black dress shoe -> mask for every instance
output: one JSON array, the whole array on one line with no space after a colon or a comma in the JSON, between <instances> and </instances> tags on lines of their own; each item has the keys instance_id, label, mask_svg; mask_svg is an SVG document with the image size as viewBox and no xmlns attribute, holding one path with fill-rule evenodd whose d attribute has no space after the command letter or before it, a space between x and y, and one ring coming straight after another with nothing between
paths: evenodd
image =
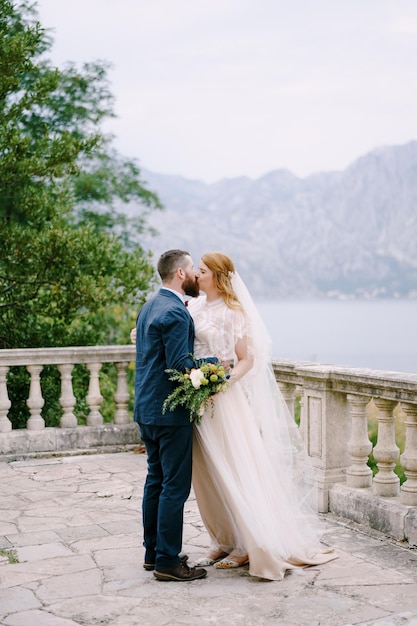
<instances>
[{"instance_id":1,"label":"black dress shoe","mask_svg":"<svg viewBox=\"0 0 417 626\"><path fill-rule=\"evenodd\" d=\"M154 575L157 580L164 581L191 581L204 578L207 574L207 572L204 568L188 567L186 563L181 562L178 566L171 568L163 568L154 571Z\"/></svg>"},{"instance_id":2,"label":"black dress shoe","mask_svg":"<svg viewBox=\"0 0 417 626\"><path fill-rule=\"evenodd\" d=\"M147 571L153 571L155 568L155 563L146 563L146 561L143 565L143 568ZM188 560L189 556L183 553L181 553L178 555L180 559L181 564L182 563L186 563Z\"/></svg>"}]
</instances>

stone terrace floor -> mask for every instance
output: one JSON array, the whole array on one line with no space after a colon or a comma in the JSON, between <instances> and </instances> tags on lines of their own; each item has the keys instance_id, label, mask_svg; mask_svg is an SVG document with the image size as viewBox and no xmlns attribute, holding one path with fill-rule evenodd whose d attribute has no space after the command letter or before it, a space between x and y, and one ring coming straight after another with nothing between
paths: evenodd
<instances>
[{"instance_id":1,"label":"stone terrace floor","mask_svg":"<svg viewBox=\"0 0 417 626\"><path fill-rule=\"evenodd\" d=\"M352 527L329 516L323 516L324 542L337 550L339 558L331 563L289 574L280 582L268 582L250 577L246 568L222 572L209 567L207 579L186 583L160 582L142 568L143 555L140 514L142 490L146 472L146 455L131 451L127 452L0 463L0 625L5 626L75 626L79 625L134 626L176 626L226 624L232 626L293 625L324 626L372 625L383 626L417 624L417 551L387 540L379 534ZM203 556L208 545L208 538L200 519L195 499L192 495L186 505L184 547L191 561Z\"/></svg>"}]
</instances>

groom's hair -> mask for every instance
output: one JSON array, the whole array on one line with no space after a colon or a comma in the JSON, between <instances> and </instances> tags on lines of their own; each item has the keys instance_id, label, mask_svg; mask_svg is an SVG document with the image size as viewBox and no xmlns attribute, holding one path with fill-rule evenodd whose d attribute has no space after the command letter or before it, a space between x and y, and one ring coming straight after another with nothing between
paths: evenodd
<instances>
[{"instance_id":1,"label":"groom's hair","mask_svg":"<svg viewBox=\"0 0 417 626\"><path fill-rule=\"evenodd\" d=\"M188 265L188 261L184 257L190 256L189 252L182 250L175 249L164 252L160 257L157 266L157 270L163 283L170 280L174 277L175 273L179 267L185 268L184 266Z\"/></svg>"}]
</instances>

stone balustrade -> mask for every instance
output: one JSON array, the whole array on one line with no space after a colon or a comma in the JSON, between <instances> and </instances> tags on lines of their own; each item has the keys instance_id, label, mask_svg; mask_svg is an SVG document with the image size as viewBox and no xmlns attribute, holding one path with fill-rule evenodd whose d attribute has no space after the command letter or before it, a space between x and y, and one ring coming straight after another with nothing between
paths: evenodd
<instances>
[{"instance_id":1,"label":"stone balustrade","mask_svg":"<svg viewBox=\"0 0 417 626\"><path fill-rule=\"evenodd\" d=\"M33 349L0 350L0 458L19 458L23 456L39 454L51 454L74 451L90 450L98 448L136 445L140 442L138 428L128 411L128 404L130 396L127 384L127 367L135 358L135 345L125 346L105 346ZM27 400L30 416L25 429L13 429L8 414L11 405L7 388L7 374L12 366L25 366L30 375L30 386ZM56 365L61 377L61 388L60 405L63 413L60 419L60 428L47 428L41 413L44 405L40 376L44 365ZM104 424L100 408L103 398L100 391L99 373L103 363L114 363L117 373L117 383L114 399L116 407L113 422ZM76 400L73 390L72 373L75 364L84 364L89 372L89 389L85 399L89 409L86 426L79 426L74 411Z\"/></svg>"},{"instance_id":2,"label":"stone balustrade","mask_svg":"<svg viewBox=\"0 0 417 626\"><path fill-rule=\"evenodd\" d=\"M290 411L294 413L295 397L299 398L301 408L300 429L315 470L319 497L319 509L382 531L393 538L417 545L417 375L324 365L275 359L273 365L276 379ZM135 359L135 346L129 345L60 348L0 350L0 459L11 460L37 454L50 455L139 445L139 429L128 412L129 393L126 374L129 363ZM27 400L30 416L25 429L14 430L8 417L10 406L7 385L7 374L12 366L25 366L30 375L30 388ZM61 392L60 403L62 411L59 428L46 428L42 414L43 405L41 374L43 366L55 364L61 375ZM116 408L113 422L104 424L100 409L103 398L100 389L100 369L104 363L114 363L117 370L117 386L114 398ZM84 363L89 372L89 389L85 400L89 408L86 426L79 426L74 414L75 400L72 383L72 371L75 364ZM373 450L369 435L370 415L377 425L377 442ZM404 430L404 444L401 455L396 436L396 425L400 422ZM395 469L399 463L406 478L401 486ZM378 469L374 477L368 462L371 453Z\"/></svg>"},{"instance_id":3,"label":"stone balustrade","mask_svg":"<svg viewBox=\"0 0 417 626\"><path fill-rule=\"evenodd\" d=\"M375 370L322 365L281 360L274 360L275 377L291 411L295 395L299 394L301 407L300 428L316 473L319 496L319 509L380 530L394 538L417 546L417 375ZM372 417L377 423L377 442L373 450L369 435L369 423ZM404 450L401 455L396 439L396 425L404 425ZM400 480L394 469L398 463L404 471L405 479L400 488ZM378 470L374 477L368 462L372 452Z\"/></svg>"}]
</instances>

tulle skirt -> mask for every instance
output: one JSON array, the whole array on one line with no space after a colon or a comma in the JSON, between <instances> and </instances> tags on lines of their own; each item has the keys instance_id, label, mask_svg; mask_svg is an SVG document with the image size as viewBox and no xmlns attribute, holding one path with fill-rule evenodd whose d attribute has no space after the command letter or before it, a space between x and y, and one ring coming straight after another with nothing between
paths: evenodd
<instances>
[{"instance_id":1,"label":"tulle skirt","mask_svg":"<svg viewBox=\"0 0 417 626\"><path fill-rule=\"evenodd\" d=\"M279 471L267 452L268 445L251 410L241 384L237 383L215 397L213 413L209 407L205 412L200 425L194 427L193 470L193 486L201 516L212 542L212 548L249 556L249 571L251 575L271 580L281 580L288 569L321 564L334 559L337 555L320 544L316 526L317 518L316 512L307 513L300 503L300 495L295 487L292 469L288 463L278 464ZM274 454L288 456L288 450L279 450L279 445Z\"/></svg>"}]
</instances>

